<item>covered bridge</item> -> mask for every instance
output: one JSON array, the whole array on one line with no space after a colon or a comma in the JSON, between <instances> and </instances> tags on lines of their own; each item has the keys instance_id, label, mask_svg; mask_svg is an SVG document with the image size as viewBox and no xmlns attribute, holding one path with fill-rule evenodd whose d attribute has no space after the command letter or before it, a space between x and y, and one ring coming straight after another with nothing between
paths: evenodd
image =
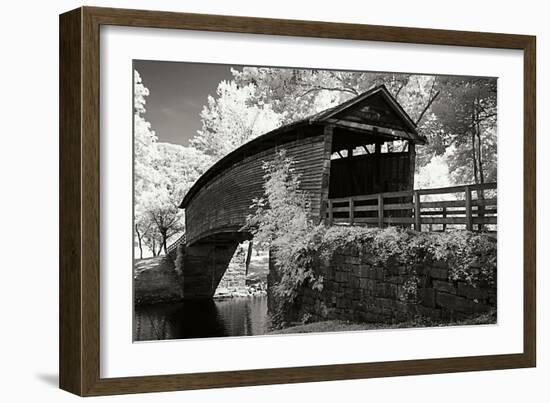
<instances>
[{"instance_id":1,"label":"covered bridge","mask_svg":"<svg viewBox=\"0 0 550 403\"><path fill-rule=\"evenodd\" d=\"M221 159L199 178L185 196L180 206L186 210L186 245L180 246L185 298L212 296L238 243L250 236L241 231L249 214L252 199L262 196L264 179L263 162L274 158L279 150L284 149L295 162L294 167L301 178L300 185L311 197L311 213L313 218L320 221L326 219L329 200L359 195L412 190L414 185L415 144L425 144L425 138L418 134L414 123L384 85L374 88L339 105L257 137ZM334 216L331 209L330 220ZM364 211L366 218L370 212Z\"/></svg>"}]
</instances>

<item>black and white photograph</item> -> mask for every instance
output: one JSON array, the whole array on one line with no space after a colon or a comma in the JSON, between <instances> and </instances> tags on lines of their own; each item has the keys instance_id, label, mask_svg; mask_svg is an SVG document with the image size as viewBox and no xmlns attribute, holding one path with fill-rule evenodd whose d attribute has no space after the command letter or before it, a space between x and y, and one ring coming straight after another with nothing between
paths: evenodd
<instances>
[{"instance_id":1,"label":"black and white photograph","mask_svg":"<svg viewBox=\"0 0 550 403\"><path fill-rule=\"evenodd\" d=\"M392 72L331 70L294 67L248 66L148 60L133 60L133 267L134 341L383 330L453 326L495 325L497 321L497 78Z\"/></svg>"}]
</instances>

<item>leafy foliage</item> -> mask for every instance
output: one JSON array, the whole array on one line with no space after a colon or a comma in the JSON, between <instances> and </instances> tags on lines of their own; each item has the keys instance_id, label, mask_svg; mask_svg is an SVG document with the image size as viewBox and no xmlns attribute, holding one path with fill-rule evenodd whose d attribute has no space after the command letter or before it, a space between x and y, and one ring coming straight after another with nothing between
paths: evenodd
<instances>
[{"instance_id":1,"label":"leafy foliage","mask_svg":"<svg viewBox=\"0 0 550 403\"><path fill-rule=\"evenodd\" d=\"M325 231L314 249L308 252L321 253L324 259L329 259L335 251L344 248L354 247L364 255L368 256L370 262L376 266L387 267L391 265L405 266L411 273L417 264L434 264L438 262L443 262L450 268L449 279L464 281L470 284L477 284L486 283L493 286L496 280L496 241L486 234L467 231L449 231L441 233L431 232L418 232L392 227L383 229L356 227L331 227Z\"/></svg>"},{"instance_id":2,"label":"leafy foliage","mask_svg":"<svg viewBox=\"0 0 550 403\"><path fill-rule=\"evenodd\" d=\"M281 116L273 111L270 104L259 102L254 96L255 88L252 84L239 86L233 81L222 81L217 87L217 98L210 96L207 103L204 107L201 114L202 127L191 141L191 145L196 149L210 156L215 160L219 159L248 141L279 126L281 122Z\"/></svg>"},{"instance_id":3,"label":"leafy foliage","mask_svg":"<svg viewBox=\"0 0 550 403\"><path fill-rule=\"evenodd\" d=\"M157 137L150 124L144 117L146 101L149 91L143 84L139 73L134 71L134 154L134 189L135 195L134 230L141 257L143 257L144 247L154 256L159 254L162 249L166 250L168 240L184 231L183 211L178 206L184 195L193 183L208 167L212 163L212 159L195 148L159 142Z\"/></svg>"},{"instance_id":4,"label":"leafy foliage","mask_svg":"<svg viewBox=\"0 0 550 403\"><path fill-rule=\"evenodd\" d=\"M316 276L307 256L302 252L310 248L309 243L313 241L312 236L317 229L310 217L310 201L307 193L299 189L299 177L292 168L293 160L286 155L286 150L281 150L275 159L264 163L263 168L265 172L264 197L258 199L254 199L251 207L256 211L247 217L247 229L251 231L255 241L263 247L269 247L278 265L281 276L281 280L275 288L275 293L291 302L297 297L299 291L304 284L309 284L312 288L322 289L322 278Z\"/></svg>"}]
</instances>

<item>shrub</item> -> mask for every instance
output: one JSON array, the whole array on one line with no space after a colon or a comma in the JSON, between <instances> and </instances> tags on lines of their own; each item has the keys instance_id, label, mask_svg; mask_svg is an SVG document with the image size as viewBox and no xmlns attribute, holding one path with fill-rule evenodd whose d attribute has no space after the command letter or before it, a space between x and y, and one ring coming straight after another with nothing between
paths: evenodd
<instances>
[{"instance_id":1,"label":"shrub","mask_svg":"<svg viewBox=\"0 0 550 403\"><path fill-rule=\"evenodd\" d=\"M319 226L315 226L311 220L309 195L299 188L299 175L295 173L293 167L294 161L286 155L286 150L281 150L273 161L264 162L263 167L265 173L264 194L262 198L254 199L251 207L255 210L254 214L248 215L246 228L253 234L254 240L264 247L269 247L278 266L281 277L274 290L275 294L283 298L290 303L294 301L303 285L307 284L316 289L322 289L322 278L315 275L311 262L311 256L303 252L310 249L314 234L319 230Z\"/></svg>"}]
</instances>

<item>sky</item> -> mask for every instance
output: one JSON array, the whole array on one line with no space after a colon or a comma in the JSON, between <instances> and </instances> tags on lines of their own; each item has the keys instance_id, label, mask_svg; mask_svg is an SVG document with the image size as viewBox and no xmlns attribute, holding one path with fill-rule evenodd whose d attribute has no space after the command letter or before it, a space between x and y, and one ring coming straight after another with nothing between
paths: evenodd
<instances>
[{"instance_id":1,"label":"sky","mask_svg":"<svg viewBox=\"0 0 550 403\"><path fill-rule=\"evenodd\" d=\"M197 130L201 128L200 115L203 107L207 102L208 95L215 95L218 83L223 80L228 80L232 78L229 65L178 62L148 61L134 60L134 69L138 71L141 76L144 86L149 89L150 94L146 99L146 108L145 119L151 123L152 128L156 133L160 142L166 142L183 145L188 145L189 140L195 136Z\"/></svg>"}]
</instances>

